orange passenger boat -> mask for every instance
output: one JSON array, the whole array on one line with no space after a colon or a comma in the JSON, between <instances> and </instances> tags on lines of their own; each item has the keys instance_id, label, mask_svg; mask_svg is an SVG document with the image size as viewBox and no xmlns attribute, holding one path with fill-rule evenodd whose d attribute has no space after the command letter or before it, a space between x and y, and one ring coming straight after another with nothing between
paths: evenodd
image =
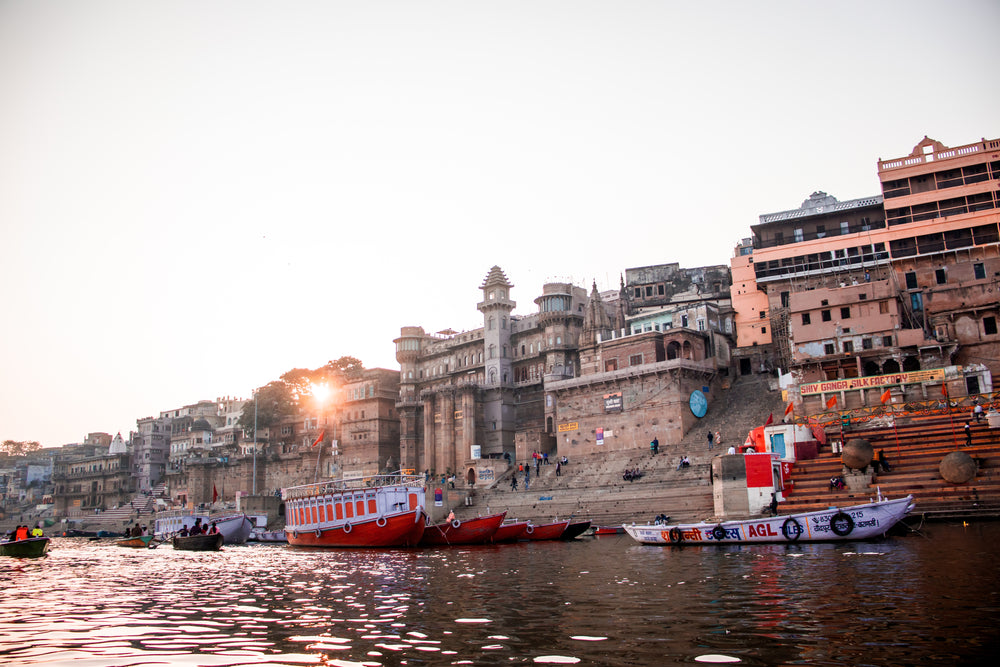
<instances>
[{"instance_id":1,"label":"orange passenger boat","mask_svg":"<svg viewBox=\"0 0 1000 667\"><path fill-rule=\"evenodd\" d=\"M534 541L539 540L552 540L561 538L571 521L567 520L559 522L537 526L529 524L521 538Z\"/></svg>"},{"instance_id":2,"label":"orange passenger boat","mask_svg":"<svg viewBox=\"0 0 1000 667\"><path fill-rule=\"evenodd\" d=\"M285 502L285 531L289 545L305 547L341 547L352 548L414 546L419 543L425 529L425 490L423 486L423 476L398 474L330 481L282 489L282 497Z\"/></svg>"},{"instance_id":3,"label":"orange passenger boat","mask_svg":"<svg viewBox=\"0 0 1000 667\"><path fill-rule=\"evenodd\" d=\"M462 521L457 519L439 524L426 525L419 545L424 546L484 544L491 539L503 522L506 512Z\"/></svg>"},{"instance_id":4,"label":"orange passenger boat","mask_svg":"<svg viewBox=\"0 0 1000 667\"><path fill-rule=\"evenodd\" d=\"M528 521L516 521L502 524L492 536L489 541L494 544L499 543L516 541L520 539L524 539L524 534L528 526L530 525Z\"/></svg>"}]
</instances>

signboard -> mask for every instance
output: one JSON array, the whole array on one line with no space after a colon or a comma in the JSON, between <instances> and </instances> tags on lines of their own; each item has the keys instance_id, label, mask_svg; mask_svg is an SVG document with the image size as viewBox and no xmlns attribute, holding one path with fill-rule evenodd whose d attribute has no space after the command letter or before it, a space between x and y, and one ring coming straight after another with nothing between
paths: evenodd
<instances>
[{"instance_id":1,"label":"signboard","mask_svg":"<svg viewBox=\"0 0 1000 667\"><path fill-rule=\"evenodd\" d=\"M695 390L691 392L689 400L689 405L692 412L696 417L700 418L704 417L707 411L707 399L704 393L699 390Z\"/></svg>"},{"instance_id":2,"label":"signboard","mask_svg":"<svg viewBox=\"0 0 1000 667\"><path fill-rule=\"evenodd\" d=\"M603 428L596 428L596 445L604 445L604 432Z\"/></svg>"},{"instance_id":3,"label":"signboard","mask_svg":"<svg viewBox=\"0 0 1000 667\"><path fill-rule=\"evenodd\" d=\"M890 385L908 384L924 382L945 381L945 369L930 369L875 376L867 376L834 380L805 384L800 387L801 396L833 392L886 387Z\"/></svg>"},{"instance_id":4,"label":"signboard","mask_svg":"<svg viewBox=\"0 0 1000 667\"><path fill-rule=\"evenodd\" d=\"M569 422L571 423L558 424L558 432L565 432L578 430L579 426L578 427L578 422Z\"/></svg>"},{"instance_id":5,"label":"signboard","mask_svg":"<svg viewBox=\"0 0 1000 667\"><path fill-rule=\"evenodd\" d=\"M604 409L606 413L615 412L621 412L623 408L622 392L613 392L615 393L603 394L604 404Z\"/></svg>"},{"instance_id":6,"label":"signboard","mask_svg":"<svg viewBox=\"0 0 1000 667\"><path fill-rule=\"evenodd\" d=\"M481 445L471 445L471 459L481 459Z\"/></svg>"}]
</instances>

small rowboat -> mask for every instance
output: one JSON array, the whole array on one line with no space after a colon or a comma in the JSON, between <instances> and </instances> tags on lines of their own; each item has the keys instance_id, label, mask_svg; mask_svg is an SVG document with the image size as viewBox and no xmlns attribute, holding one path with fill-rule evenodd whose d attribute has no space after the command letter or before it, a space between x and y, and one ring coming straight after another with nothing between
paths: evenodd
<instances>
[{"instance_id":1,"label":"small rowboat","mask_svg":"<svg viewBox=\"0 0 1000 667\"><path fill-rule=\"evenodd\" d=\"M483 544L489 541L501 525L507 513L503 513L461 521L456 519L451 522L426 526L419 544L421 546L460 545Z\"/></svg>"},{"instance_id":2,"label":"small rowboat","mask_svg":"<svg viewBox=\"0 0 1000 667\"><path fill-rule=\"evenodd\" d=\"M204 551L216 551L220 550L225 539L221 533L188 536L176 536L172 538L172 543L175 550Z\"/></svg>"},{"instance_id":3,"label":"small rowboat","mask_svg":"<svg viewBox=\"0 0 1000 667\"><path fill-rule=\"evenodd\" d=\"M0 542L0 556L21 557L39 557L45 555L50 543L50 538L46 537L36 537L18 540Z\"/></svg>"},{"instance_id":4,"label":"small rowboat","mask_svg":"<svg viewBox=\"0 0 1000 667\"><path fill-rule=\"evenodd\" d=\"M625 530L623 526L597 526L594 530L594 534L598 536L613 535L620 534L624 534Z\"/></svg>"},{"instance_id":5,"label":"small rowboat","mask_svg":"<svg viewBox=\"0 0 1000 667\"><path fill-rule=\"evenodd\" d=\"M521 538L534 541L559 539L563 534L570 523L570 520L537 526L529 524Z\"/></svg>"},{"instance_id":6,"label":"small rowboat","mask_svg":"<svg viewBox=\"0 0 1000 667\"><path fill-rule=\"evenodd\" d=\"M574 539L583 534L589 530L592 522L588 520L586 521L570 523L562 534L559 539L566 540Z\"/></svg>"},{"instance_id":7,"label":"small rowboat","mask_svg":"<svg viewBox=\"0 0 1000 667\"><path fill-rule=\"evenodd\" d=\"M149 548L151 542L155 537L152 535L144 535L142 536L136 536L119 539L114 542L115 545L120 547L135 548Z\"/></svg>"},{"instance_id":8,"label":"small rowboat","mask_svg":"<svg viewBox=\"0 0 1000 667\"><path fill-rule=\"evenodd\" d=\"M524 539L524 534L528 526L530 525L528 521L516 521L502 524L493 535L490 540L493 544L516 541L520 539Z\"/></svg>"},{"instance_id":9,"label":"small rowboat","mask_svg":"<svg viewBox=\"0 0 1000 667\"><path fill-rule=\"evenodd\" d=\"M627 525L625 529L630 536L642 544L663 545L711 545L728 544L818 542L861 540L883 535L914 508L912 495L890 501L880 496L878 500L870 503L840 508L834 507L812 512L715 523Z\"/></svg>"}]
</instances>

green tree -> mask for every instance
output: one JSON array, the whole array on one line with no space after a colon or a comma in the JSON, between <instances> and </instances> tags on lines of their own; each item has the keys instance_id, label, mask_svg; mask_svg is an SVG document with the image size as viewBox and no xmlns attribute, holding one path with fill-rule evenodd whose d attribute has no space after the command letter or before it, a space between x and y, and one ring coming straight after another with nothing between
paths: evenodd
<instances>
[{"instance_id":1,"label":"green tree","mask_svg":"<svg viewBox=\"0 0 1000 667\"><path fill-rule=\"evenodd\" d=\"M292 385L282 380L272 382L257 390L255 400L247 401L242 410L238 424L250 438L254 435L255 415L256 408L256 424L258 429L271 427L296 414L298 406Z\"/></svg>"},{"instance_id":2,"label":"green tree","mask_svg":"<svg viewBox=\"0 0 1000 667\"><path fill-rule=\"evenodd\" d=\"M364 369L363 363L357 358L350 356L343 356L337 359L329 361L324 368L324 369L338 373L349 379L356 379L361 375Z\"/></svg>"}]
</instances>

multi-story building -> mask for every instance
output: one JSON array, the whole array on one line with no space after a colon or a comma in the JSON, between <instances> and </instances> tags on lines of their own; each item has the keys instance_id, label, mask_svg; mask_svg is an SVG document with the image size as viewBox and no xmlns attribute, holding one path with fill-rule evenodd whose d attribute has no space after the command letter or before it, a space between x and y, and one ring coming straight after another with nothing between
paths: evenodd
<instances>
[{"instance_id":1,"label":"multi-story building","mask_svg":"<svg viewBox=\"0 0 1000 667\"><path fill-rule=\"evenodd\" d=\"M55 487L53 495L55 515L67 517L80 516L118 507L130 501L135 485L130 464L130 454L122 437L119 433L111 442L108 448L92 456L64 458L56 461L53 482Z\"/></svg>"},{"instance_id":2,"label":"multi-story building","mask_svg":"<svg viewBox=\"0 0 1000 667\"><path fill-rule=\"evenodd\" d=\"M762 216L753 230L752 247L742 242L733 257L733 304L737 313L738 355L745 359L772 344L771 364L792 374L793 388L808 386L801 396L807 410L821 410L828 392L840 395L840 406L867 405L881 394L889 375L895 392L909 398L926 396L928 388L960 373L970 394L989 390L1000 338L997 334L998 220L1000 184L1000 141L985 141L952 149L926 138L905 158L878 162L883 195L841 202L821 192L814 193L800 208ZM863 377L877 379L827 385L823 382Z\"/></svg>"}]
</instances>

